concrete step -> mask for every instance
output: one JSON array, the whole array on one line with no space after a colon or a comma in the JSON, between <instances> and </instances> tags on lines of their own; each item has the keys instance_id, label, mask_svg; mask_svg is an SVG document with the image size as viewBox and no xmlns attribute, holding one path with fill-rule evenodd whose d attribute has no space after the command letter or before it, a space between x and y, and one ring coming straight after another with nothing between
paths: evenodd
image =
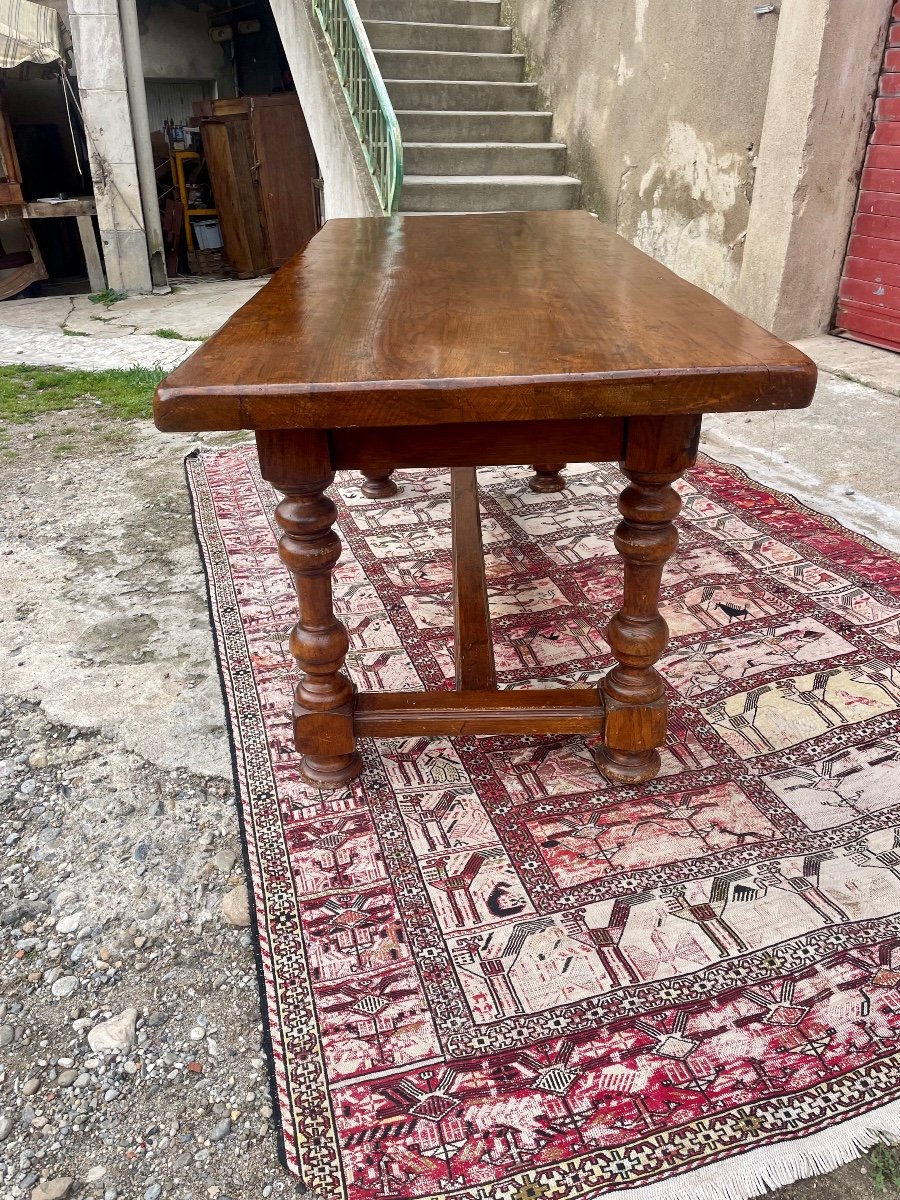
<instances>
[{"instance_id":1,"label":"concrete step","mask_svg":"<svg viewBox=\"0 0 900 1200\"><path fill-rule=\"evenodd\" d=\"M428 50L404 50L380 49L375 51L375 56L384 77L399 80L438 80L492 82L521 82L524 74L524 55L460 53Z\"/></svg>"},{"instance_id":2,"label":"concrete step","mask_svg":"<svg viewBox=\"0 0 900 1200\"><path fill-rule=\"evenodd\" d=\"M459 24L484 26L500 24L500 0L357 0L357 7L364 21L370 20Z\"/></svg>"},{"instance_id":3,"label":"concrete step","mask_svg":"<svg viewBox=\"0 0 900 1200\"><path fill-rule=\"evenodd\" d=\"M512 32L509 27L493 26L455 25L440 23L419 23L396 21L365 21L365 28L371 44L375 49L422 50L474 53L509 53L512 48Z\"/></svg>"},{"instance_id":4,"label":"concrete step","mask_svg":"<svg viewBox=\"0 0 900 1200\"><path fill-rule=\"evenodd\" d=\"M567 176L425 176L407 175L404 180L400 203L400 212L473 212L575 209L579 205L581 184L578 179Z\"/></svg>"},{"instance_id":5,"label":"concrete step","mask_svg":"<svg viewBox=\"0 0 900 1200\"><path fill-rule=\"evenodd\" d=\"M537 97L537 85L530 83L488 82L458 82L439 80L398 80L389 77L384 80L394 109L451 111L456 110L497 111L510 110L520 112L535 108Z\"/></svg>"},{"instance_id":6,"label":"concrete step","mask_svg":"<svg viewBox=\"0 0 900 1200\"><path fill-rule=\"evenodd\" d=\"M404 171L411 175L458 176L513 175L517 174L559 176L565 172L566 148L565 144L536 142L524 143L419 143L404 141Z\"/></svg>"},{"instance_id":7,"label":"concrete step","mask_svg":"<svg viewBox=\"0 0 900 1200\"><path fill-rule=\"evenodd\" d=\"M548 112L495 111L491 112L465 111L406 111L398 109L397 114L404 142L462 143L547 141L551 138L552 114Z\"/></svg>"}]
</instances>

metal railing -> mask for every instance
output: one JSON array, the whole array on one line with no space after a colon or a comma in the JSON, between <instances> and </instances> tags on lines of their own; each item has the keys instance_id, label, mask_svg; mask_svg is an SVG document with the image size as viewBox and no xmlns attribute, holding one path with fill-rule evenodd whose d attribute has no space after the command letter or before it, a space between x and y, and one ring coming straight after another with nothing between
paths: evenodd
<instances>
[{"instance_id":1,"label":"metal railing","mask_svg":"<svg viewBox=\"0 0 900 1200\"><path fill-rule=\"evenodd\" d=\"M403 179L403 146L398 122L354 0L311 0L330 49L355 128L384 213L389 215L397 211Z\"/></svg>"}]
</instances>

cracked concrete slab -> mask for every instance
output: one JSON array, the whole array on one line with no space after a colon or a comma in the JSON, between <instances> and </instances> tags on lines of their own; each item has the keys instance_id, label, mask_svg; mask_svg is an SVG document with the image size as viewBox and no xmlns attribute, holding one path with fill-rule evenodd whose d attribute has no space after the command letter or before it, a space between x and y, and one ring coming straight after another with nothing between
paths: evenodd
<instances>
[{"instance_id":1,"label":"cracked concrete slab","mask_svg":"<svg viewBox=\"0 0 900 1200\"><path fill-rule=\"evenodd\" d=\"M25 329L0 325L0 363L10 365L23 364L93 370L137 366L170 370L197 348L198 342L162 338L145 335L123 336L122 331L99 337L72 337L56 329L33 328Z\"/></svg>"},{"instance_id":2,"label":"cracked concrete slab","mask_svg":"<svg viewBox=\"0 0 900 1200\"><path fill-rule=\"evenodd\" d=\"M0 326L24 329L64 329L96 338L119 337L125 335L152 335L157 328L173 329L187 338L205 338L215 331L268 281L268 277L242 280L200 278L174 281L171 292L164 294L134 295L108 305L93 303L87 295L63 296L6 301L0 305Z\"/></svg>"}]
</instances>

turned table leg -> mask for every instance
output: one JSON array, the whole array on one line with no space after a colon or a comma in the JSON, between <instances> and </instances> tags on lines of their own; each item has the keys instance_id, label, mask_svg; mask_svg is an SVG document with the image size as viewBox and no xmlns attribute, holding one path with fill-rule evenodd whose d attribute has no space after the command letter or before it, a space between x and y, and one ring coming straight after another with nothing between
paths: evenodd
<instances>
[{"instance_id":1,"label":"turned table leg","mask_svg":"<svg viewBox=\"0 0 900 1200\"><path fill-rule=\"evenodd\" d=\"M566 464L559 464L555 465L533 465L535 473L528 481L529 488L536 493L552 493L562 491L566 486L565 481L560 473L564 468Z\"/></svg>"},{"instance_id":2,"label":"turned table leg","mask_svg":"<svg viewBox=\"0 0 900 1200\"><path fill-rule=\"evenodd\" d=\"M654 666L668 643L669 629L658 608L663 568L677 547L678 539L673 522L681 507L681 499L671 485L695 460L701 419L693 417L633 418L629 423L625 460L619 465L630 482L619 498L618 506L623 518L613 538L624 563L624 591L622 608L611 618L606 635L617 663L602 680L599 688L606 712L603 743L594 750L597 767L613 784L638 784L657 776L661 766L658 748L665 742L667 711L664 680Z\"/></svg>"},{"instance_id":3,"label":"turned table leg","mask_svg":"<svg viewBox=\"0 0 900 1200\"><path fill-rule=\"evenodd\" d=\"M374 475L364 475L364 482L361 487L363 494L372 499L383 499L391 497L397 494L399 490L397 483L391 477L393 472L389 471L382 474Z\"/></svg>"},{"instance_id":4,"label":"turned table leg","mask_svg":"<svg viewBox=\"0 0 900 1200\"><path fill-rule=\"evenodd\" d=\"M295 745L302 755L300 774L307 783L327 788L336 788L351 782L363 771L353 732L355 687L342 670L349 643L346 629L333 612L332 573L341 553L341 542L333 527L336 517L335 505L324 492L334 479L327 452L327 438L315 431L257 432L257 441L263 474L284 497L275 510L276 519L283 532L278 553L293 577L298 599L299 620L290 633L290 650L302 674L296 687L293 712Z\"/></svg>"}]
</instances>

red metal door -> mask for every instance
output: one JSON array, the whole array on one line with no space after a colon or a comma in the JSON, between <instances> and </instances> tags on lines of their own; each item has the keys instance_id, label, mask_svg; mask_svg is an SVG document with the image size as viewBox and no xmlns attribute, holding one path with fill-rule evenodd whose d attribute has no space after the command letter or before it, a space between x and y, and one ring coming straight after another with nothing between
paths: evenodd
<instances>
[{"instance_id":1,"label":"red metal door","mask_svg":"<svg viewBox=\"0 0 900 1200\"><path fill-rule=\"evenodd\" d=\"M866 154L855 214L840 286L836 318L836 328L857 340L900 352L900 3L894 4L875 108L875 122Z\"/></svg>"}]
</instances>

